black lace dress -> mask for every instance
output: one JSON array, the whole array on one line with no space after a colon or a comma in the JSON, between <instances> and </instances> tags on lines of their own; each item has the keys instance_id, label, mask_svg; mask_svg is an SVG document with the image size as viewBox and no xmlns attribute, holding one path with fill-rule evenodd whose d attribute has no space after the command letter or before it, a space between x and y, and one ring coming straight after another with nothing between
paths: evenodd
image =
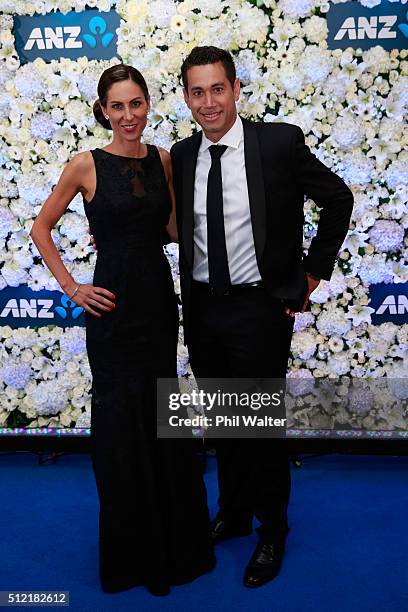
<instances>
[{"instance_id":1,"label":"black lace dress","mask_svg":"<svg viewBox=\"0 0 408 612\"><path fill-rule=\"evenodd\" d=\"M162 248L163 230L168 221L171 205L164 171L157 148L149 145L147 156L140 159L118 156L99 149L93 151L97 182L95 197L84 205L91 231L95 238L98 251L93 283L116 294L116 309L98 318L86 312L87 350L93 378L92 429L92 459L100 503L99 526L99 554L101 585L105 592L120 591L143 583L154 594L165 594L171 585L190 581L213 567L214 559L209 533L209 523L205 489L192 440L156 439L156 377L176 377L178 325L178 309L169 265Z\"/></svg>"}]
</instances>

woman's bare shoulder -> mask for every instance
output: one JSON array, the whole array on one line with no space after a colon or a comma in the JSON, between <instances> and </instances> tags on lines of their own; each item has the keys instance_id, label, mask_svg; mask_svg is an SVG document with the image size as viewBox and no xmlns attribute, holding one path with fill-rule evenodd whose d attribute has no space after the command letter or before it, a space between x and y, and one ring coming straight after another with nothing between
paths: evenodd
<instances>
[{"instance_id":1,"label":"woman's bare shoulder","mask_svg":"<svg viewBox=\"0 0 408 612\"><path fill-rule=\"evenodd\" d=\"M82 170L86 171L93 167L93 159L91 151L86 151L75 154L71 159L69 165L74 168L78 170Z\"/></svg>"},{"instance_id":2,"label":"woman's bare shoulder","mask_svg":"<svg viewBox=\"0 0 408 612\"><path fill-rule=\"evenodd\" d=\"M157 146L161 159L162 159L163 163L167 163L170 161L171 161L170 153L165 149L163 147Z\"/></svg>"},{"instance_id":3,"label":"woman's bare shoulder","mask_svg":"<svg viewBox=\"0 0 408 612\"><path fill-rule=\"evenodd\" d=\"M170 153L165 149L161 147L157 146L160 156L161 160L167 176L169 181L172 175L172 166Z\"/></svg>"}]
</instances>

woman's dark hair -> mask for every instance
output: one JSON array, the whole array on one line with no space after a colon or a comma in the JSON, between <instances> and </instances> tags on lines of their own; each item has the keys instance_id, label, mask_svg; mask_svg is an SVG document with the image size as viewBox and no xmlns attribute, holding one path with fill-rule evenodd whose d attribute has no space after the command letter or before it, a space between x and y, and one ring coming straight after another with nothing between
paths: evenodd
<instances>
[{"instance_id":1,"label":"woman's dark hair","mask_svg":"<svg viewBox=\"0 0 408 612\"><path fill-rule=\"evenodd\" d=\"M233 59L231 55L227 50L212 46L196 46L185 59L181 68L181 74L184 88L188 90L188 79L187 74L188 70L194 66L211 64L219 62L222 62L227 78L233 88L236 77L236 71Z\"/></svg>"},{"instance_id":2,"label":"woman's dark hair","mask_svg":"<svg viewBox=\"0 0 408 612\"><path fill-rule=\"evenodd\" d=\"M141 88L145 98L148 102L149 94L148 89L144 77L138 70L131 66L123 64L117 64L105 70L102 74L98 82L97 91L99 98L95 102L93 106L93 112L96 119L104 128L111 129L110 121L105 118L102 110L102 106L106 106L108 93L112 85L117 82L130 79Z\"/></svg>"}]
</instances>

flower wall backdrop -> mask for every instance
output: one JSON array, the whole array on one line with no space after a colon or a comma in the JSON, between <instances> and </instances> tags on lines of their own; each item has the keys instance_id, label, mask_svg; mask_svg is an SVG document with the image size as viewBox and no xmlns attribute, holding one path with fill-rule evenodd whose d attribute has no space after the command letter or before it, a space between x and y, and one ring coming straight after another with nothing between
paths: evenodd
<instances>
[{"instance_id":1,"label":"flower wall backdrop","mask_svg":"<svg viewBox=\"0 0 408 612\"><path fill-rule=\"evenodd\" d=\"M328 50L326 14L330 5L326 0L183 0L97 0L3 0L0 21L0 288L27 285L34 290L59 288L43 265L29 236L33 221L68 160L77 152L106 145L111 135L94 121L92 110L98 78L105 68L122 60L142 70L152 94L152 110L144 139L169 149L174 141L191 135L196 127L183 100L179 69L183 59L195 45L214 44L232 50L242 85L239 112L247 118L294 123L302 127L308 144L321 161L343 177L356 197L350 230L330 282L324 281L313 295L312 310L296 317L289 376L308 379L341 376L402 378L407 372L408 325L372 325L368 289L372 283L405 283L408 279L407 231L408 221L408 170L407 129L404 118L408 103L407 51L385 51L380 45L367 50ZM0 329L0 425L90 426L90 372L86 355L83 327L11 328L3 325ZM46 64L42 59L21 66L15 49L12 15L76 11L97 7L101 11L117 10L121 18L118 34L118 57L110 61L60 59ZM81 196L76 197L52 234L66 264L78 282L91 282L96 255L89 243ZM319 212L312 201L306 201L305 249L315 233ZM179 374L185 375L188 365L187 349L179 343ZM176 244L166 247L178 289ZM363 6L376 6L380 0L361 0ZM366 410L363 425L375 426Z\"/></svg>"}]
</instances>

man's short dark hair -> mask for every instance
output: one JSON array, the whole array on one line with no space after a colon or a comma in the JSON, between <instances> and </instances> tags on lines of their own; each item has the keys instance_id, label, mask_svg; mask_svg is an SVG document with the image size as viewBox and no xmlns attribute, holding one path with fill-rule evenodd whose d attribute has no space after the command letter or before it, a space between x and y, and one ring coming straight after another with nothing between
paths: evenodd
<instances>
[{"instance_id":1,"label":"man's short dark hair","mask_svg":"<svg viewBox=\"0 0 408 612\"><path fill-rule=\"evenodd\" d=\"M181 74L184 88L188 90L188 81L187 74L188 70L194 66L206 65L220 62L222 63L227 77L233 88L236 77L236 71L232 55L227 50L215 47L216 46L196 46L185 59L181 68Z\"/></svg>"}]
</instances>

